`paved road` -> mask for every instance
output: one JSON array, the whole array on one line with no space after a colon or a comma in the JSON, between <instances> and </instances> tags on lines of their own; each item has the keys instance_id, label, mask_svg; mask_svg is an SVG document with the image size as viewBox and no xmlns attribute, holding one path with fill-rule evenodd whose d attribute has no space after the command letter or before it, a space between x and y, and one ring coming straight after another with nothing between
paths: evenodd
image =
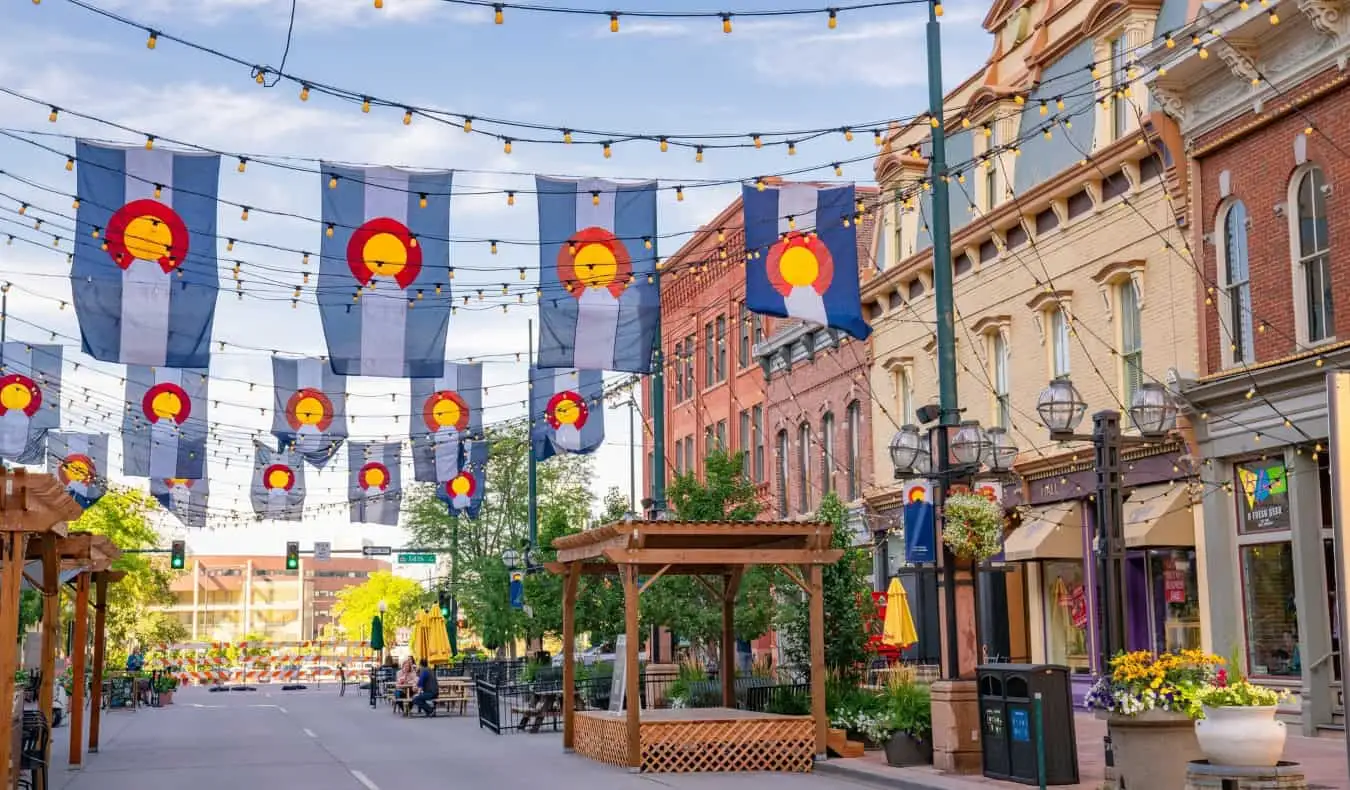
<instances>
[{"instance_id":1,"label":"paved road","mask_svg":"<svg viewBox=\"0 0 1350 790\"><path fill-rule=\"evenodd\" d=\"M209 693L199 689L183 689L169 708L105 713L101 753L87 756L84 770L69 771L62 756L53 768L52 790L403 790L433 787L502 787L545 790L653 790L658 787L757 790L858 790L859 785L823 775L635 775L562 752L560 734L494 734L479 728L475 717L402 718L392 715L386 705L372 711L365 696L340 697L327 686L322 691ZM56 730L54 745L64 756L69 728Z\"/></svg>"}]
</instances>

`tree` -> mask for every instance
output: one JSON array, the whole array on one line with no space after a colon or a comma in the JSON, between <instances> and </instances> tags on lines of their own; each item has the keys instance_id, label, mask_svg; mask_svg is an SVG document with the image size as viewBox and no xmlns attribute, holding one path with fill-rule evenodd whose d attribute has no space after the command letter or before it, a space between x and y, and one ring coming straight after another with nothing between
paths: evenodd
<instances>
[{"instance_id":1,"label":"tree","mask_svg":"<svg viewBox=\"0 0 1350 790\"><path fill-rule=\"evenodd\" d=\"M396 629L413 625L417 612L429 605L430 593L418 582L409 578L395 575L390 571L375 571L361 584L338 591L333 609L334 619L340 623L348 635L359 634L368 630L374 617L379 613L379 602L384 601L387 608L382 620L387 642L391 642Z\"/></svg>"},{"instance_id":2,"label":"tree","mask_svg":"<svg viewBox=\"0 0 1350 790\"><path fill-rule=\"evenodd\" d=\"M592 643L610 642L623 628L624 609L622 587L611 578L586 574L579 582L576 612L576 632L590 634ZM522 624L528 637L548 635L560 636L562 632L562 598L564 579L556 574L541 572L528 575L525 580L525 600L532 614ZM551 507L542 517L536 559L540 563L552 562L557 558L551 544L558 538L581 531L579 527L568 522L566 511ZM622 520L628 512L629 501L618 488L611 488L604 498L605 506L600 518L601 525Z\"/></svg>"},{"instance_id":3,"label":"tree","mask_svg":"<svg viewBox=\"0 0 1350 790\"><path fill-rule=\"evenodd\" d=\"M847 526L847 510L836 494L832 492L823 497L816 520L834 525L831 548L844 550L844 554L836 563L824 567L822 573L825 661L827 669L846 678L855 679L868 657L868 620L865 607L872 607L870 575L870 562L864 552L854 547L851 533ZM809 603L798 596L787 604L781 613L780 632L784 638L784 651L789 663L799 666L810 666L809 617Z\"/></svg>"}]
</instances>

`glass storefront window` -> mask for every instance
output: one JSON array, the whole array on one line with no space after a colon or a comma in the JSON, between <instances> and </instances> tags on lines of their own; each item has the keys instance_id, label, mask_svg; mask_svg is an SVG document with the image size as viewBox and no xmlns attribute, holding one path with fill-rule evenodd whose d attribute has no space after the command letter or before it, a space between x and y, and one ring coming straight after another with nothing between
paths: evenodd
<instances>
[{"instance_id":1,"label":"glass storefront window","mask_svg":"<svg viewBox=\"0 0 1350 790\"><path fill-rule=\"evenodd\" d=\"M1090 667L1088 644L1089 614L1082 561L1047 561L1042 564L1043 599L1045 607L1046 653L1047 663L1064 665L1076 672L1088 672Z\"/></svg>"},{"instance_id":2,"label":"glass storefront window","mask_svg":"<svg viewBox=\"0 0 1350 790\"><path fill-rule=\"evenodd\" d=\"M1299 652L1299 625L1295 599L1295 583L1291 542L1244 545L1240 547L1249 667L1252 675L1277 677L1300 676L1302 668Z\"/></svg>"},{"instance_id":3,"label":"glass storefront window","mask_svg":"<svg viewBox=\"0 0 1350 790\"><path fill-rule=\"evenodd\" d=\"M1166 651L1201 648L1201 640L1197 570L1194 550L1152 550L1148 553L1152 586L1153 612L1158 621L1155 627L1156 641L1155 649Z\"/></svg>"}]
</instances>

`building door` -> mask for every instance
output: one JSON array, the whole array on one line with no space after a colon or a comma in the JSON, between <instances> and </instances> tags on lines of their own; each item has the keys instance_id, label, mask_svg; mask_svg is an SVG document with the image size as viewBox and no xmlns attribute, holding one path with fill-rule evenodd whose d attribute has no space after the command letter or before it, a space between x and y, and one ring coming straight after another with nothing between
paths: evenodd
<instances>
[{"instance_id":1,"label":"building door","mask_svg":"<svg viewBox=\"0 0 1350 790\"><path fill-rule=\"evenodd\" d=\"M1332 692L1333 696L1333 715L1344 716L1345 712L1343 682L1340 659L1341 641L1339 632L1340 624L1337 590L1339 582L1336 571L1334 538L1327 536L1324 540L1325 571L1327 583L1328 605L1327 611L1330 617L1330 628L1332 648L1332 654L1330 658L1333 674Z\"/></svg>"}]
</instances>

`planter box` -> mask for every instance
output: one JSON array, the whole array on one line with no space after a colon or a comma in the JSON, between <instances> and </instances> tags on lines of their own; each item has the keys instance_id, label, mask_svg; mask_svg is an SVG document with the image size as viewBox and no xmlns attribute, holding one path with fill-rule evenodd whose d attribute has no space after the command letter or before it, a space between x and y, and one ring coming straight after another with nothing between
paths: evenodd
<instances>
[{"instance_id":1,"label":"planter box","mask_svg":"<svg viewBox=\"0 0 1350 790\"><path fill-rule=\"evenodd\" d=\"M904 733L895 733L884 745L887 762L890 766L904 767L908 766L931 765L933 761L933 745L931 740L920 740Z\"/></svg>"},{"instance_id":2,"label":"planter box","mask_svg":"<svg viewBox=\"0 0 1350 790\"><path fill-rule=\"evenodd\" d=\"M1152 710L1133 716L1123 716L1098 712L1097 716L1107 721L1114 758L1114 768L1119 786L1127 788L1185 788L1188 763L1205 758L1196 739L1194 722L1186 714Z\"/></svg>"},{"instance_id":3,"label":"planter box","mask_svg":"<svg viewBox=\"0 0 1350 790\"><path fill-rule=\"evenodd\" d=\"M1285 724L1275 718L1278 706L1224 707L1215 708L1204 706L1204 718L1195 722L1196 736L1201 749L1211 765L1263 768L1272 768L1278 765L1284 749L1287 733Z\"/></svg>"}]
</instances>

